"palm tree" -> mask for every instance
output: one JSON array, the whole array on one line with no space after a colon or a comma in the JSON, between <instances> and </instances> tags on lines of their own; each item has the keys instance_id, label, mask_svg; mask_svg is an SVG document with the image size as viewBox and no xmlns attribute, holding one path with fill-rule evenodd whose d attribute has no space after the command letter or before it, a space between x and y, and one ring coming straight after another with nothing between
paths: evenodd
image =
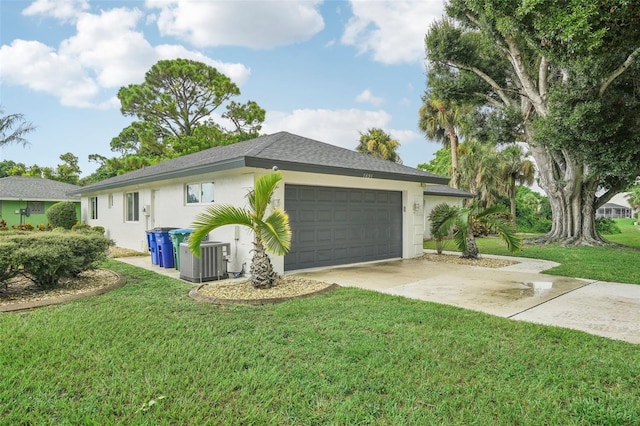
<instances>
[{"instance_id":1,"label":"palm tree","mask_svg":"<svg viewBox=\"0 0 640 426\"><path fill-rule=\"evenodd\" d=\"M29 133L36 129L31 123L24 121L24 115L17 113L4 116L4 110L0 107L0 147L13 143L22 144L24 147L30 143L23 137Z\"/></svg>"},{"instance_id":2,"label":"palm tree","mask_svg":"<svg viewBox=\"0 0 640 426\"><path fill-rule=\"evenodd\" d=\"M197 216L192 226L196 228L189 238L190 249L195 255L199 255L201 242L208 233L217 228L227 225L241 225L250 228L254 235L254 252L250 268L252 285L256 288L264 289L276 286L278 277L274 271L266 251L272 252L277 255L284 255L289 251L291 242L291 232L287 213L279 208L274 209L269 215L265 217L275 189L282 178L280 173L276 172L260 177L256 182L254 189L250 190L247 195L249 208L241 208L229 205L211 205L202 213Z\"/></svg>"},{"instance_id":3,"label":"palm tree","mask_svg":"<svg viewBox=\"0 0 640 426\"><path fill-rule=\"evenodd\" d=\"M356 151L382 159L391 161L397 163L402 164L402 160L396 151L399 147L400 143L383 130L379 128L369 128L366 133L359 132L360 136L359 144L356 148Z\"/></svg>"},{"instance_id":4,"label":"palm tree","mask_svg":"<svg viewBox=\"0 0 640 426\"><path fill-rule=\"evenodd\" d=\"M504 183L504 186L510 201L510 210L513 223L515 223L516 215L516 186L525 184L530 185L533 183L535 175L535 166L533 162L526 158L522 148L518 145L513 145L506 148L500 152L500 173Z\"/></svg>"},{"instance_id":5,"label":"palm tree","mask_svg":"<svg viewBox=\"0 0 640 426\"><path fill-rule=\"evenodd\" d=\"M626 199L627 199L630 205L637 213L637 219L640 220L640 183L637 183L630 188L630 192L626 195Z\"/></svg>"},{"instance_id":6,"label":"palm tree","mask_svg":"<svg viewBox=\"0 0 640 426\"><path fill-rule=\"evenodd\" d=\"M501 185L499 163L499 152L490 144L482 143L474 139L470 139L459 146L458 150L460 157L460 187L473 194L475 199L484 207L491 206L495 200L499 195Z\"/></svg>"},{"instance_id":7,"label":"palm tree","mask_svg":"<svg viewBox=\"0 0 640 426\"><path fill-rule=\"evenodd\" d=\"M454 188L459 188L459 169L458 154L459 136L462 116L464 113L464 109L456 103L447 103L432 97L430 98L424 98L424 102L419 111L419 128L427 137L441 143L445 146L449 146L451 151L451 178L450 185Z\"/></svg>"},{"instance_id":8,"label":"palm tree","mask_svg":"<svg viewBox=\"0 0 640 426\"><path fill-rule=\"evenodd\" d=\"M478 202L474 201L469 207L461 208L450 206L445 207L437 206L433 209L439 211L439 214L433 216L432 228L439 235L447 235L453 228L453 239L457 247L462 253L463 258L477 259L479 255L479 251L476 242L473 230L474 223L479 222L484 224L497 233L505 242L508 249L512 252L519 250L521 246L521 239L516 236L516 230L512 223L500 217L500 213L506 213L506 207L502 205L498 204L482 210L478 207Z\"/></svg>"}]
</instances>

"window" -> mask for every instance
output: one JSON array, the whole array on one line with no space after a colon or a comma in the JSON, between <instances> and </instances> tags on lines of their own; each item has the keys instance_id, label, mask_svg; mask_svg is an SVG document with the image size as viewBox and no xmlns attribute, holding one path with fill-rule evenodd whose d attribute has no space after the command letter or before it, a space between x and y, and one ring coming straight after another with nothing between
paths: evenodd
<instances>
[{"instance_id":1,"label":"window","mask_svg":"<svg viewBox=\"0 0 640 426\"><path fill-rule=\"evenodd\" d=\"M206 182L202 183L186 184L186 204L197 204L210 203L214 202L214 182Z\"/></svg>"},{"instance_id":2,"label":"window","mask_svg":"<svg viewBox=\"0 0 640 426\"><path fill-rule=\"evenodd\" d=\"M90 197L90 219L94 220L99 218L98 217L98 197Z\"/></svg>"},{"instance_id":3,"label":"window","mask_svg":"<svg viewBox=\"0 0 640 426\"><path fill-rule=\"evenodd\" d=\"M126 203L125 206L125 221L130 222L139 222L139 192L131 192L125 194Z\"/></svg>"},{"instance_id":4,"label":"window","mask_svg":"<svg viewBox=\"0 0 640 426\"><path fill-rule=\"evenodd\" d=\"M27 206L29 209L29 213L32 214L43 214L45 213L44 208L44 202L40 201L29 201Z\"/></svg>"}]
</instances>

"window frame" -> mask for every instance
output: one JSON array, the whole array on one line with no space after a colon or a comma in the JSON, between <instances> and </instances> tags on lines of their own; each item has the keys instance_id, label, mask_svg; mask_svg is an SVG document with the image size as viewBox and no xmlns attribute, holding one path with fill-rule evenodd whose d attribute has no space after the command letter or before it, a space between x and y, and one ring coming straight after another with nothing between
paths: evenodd
<instances>
[{"instance_id":1,"label":"window frame","mask_svg":"<svg viewBox=\"0 0 640 426\"><path fill-rule=\"evenodd\" d=\"M94 197L90 197L89 202L89 206L90 219L93 220L97 220L98 218L98 198L99 197L95 196Z\"/></svg>"},{"instance_id":2,"label":"window frame","mask_svg":"<svg viewBox=\"0 0 640 426\"><path fill-rule=\"evenodd\" d=\"M43 201L28 201L27 204L27 208L29 209L29 213L32 214L45 214L45 202ZM38 208L33 209L35 208L32 207L37 206Z\"/></svg>"},{"instance_id":3,"label":"window frame","mask_svg":"<svg viewBox=\"0 0 640 426\"><path fill-rule=\"evenodd\" d=\"M138 191L133 191L131 192L126 192L124 195L125 199L124 206L124 216L125 222L135 223L140 221L140 199ZM131 197L131 204L130 201L130 195Z\"/></svg>"},{"instance_id":4,"label":"window frame","mask_svg":"<svg viewBox=\"0 0 640 426\"><path fill-rule=\"evenodd\" d=\"M202 181L200 182L196 182L188 183L184 185L184 202L186 206L195 205L206 205L211 204L215 202L215 181ZM203 189L204 185L208 185L211 184L211 194L212 200L203 202L203 197L205 193ZM193 196L193 192L189 190L192 187L198 187L193 189L197 190L198 197L196 201L190 201L190 197Z\"/></svg>"}]
</instances>

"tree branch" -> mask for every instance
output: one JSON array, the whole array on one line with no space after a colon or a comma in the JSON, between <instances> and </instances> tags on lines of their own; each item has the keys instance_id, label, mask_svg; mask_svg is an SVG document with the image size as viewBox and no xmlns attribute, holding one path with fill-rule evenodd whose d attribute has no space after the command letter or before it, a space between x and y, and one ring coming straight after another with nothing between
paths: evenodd
<instances>
[{"instance_id":1,"label":"tree branch","mask_svg":"<svg viewBox=\"0 0 640 426\"><path fill-rule=\"evenodd\" d=\"M547 112L546 105L527 70L520 51L513 39L509 37L505 37L505 41L509 47L509 55L510 61L522 85L527 97L531 100L537 112L542 116L546 116Z\"/></svg>"},{"instance_id":2,"label":"tree branch","mask_svg":"<svg viewBox=\"0 0 640 426\"><path fill-rule=\"evenodd\" d=\"M600 88L599 92L599 96L602 97L607 89L616 78L625 72L635 59L640 53L640 46L634 50L620 66L610 75L604 80Z\"/></svg>"},{"instance_id":3,"label":"tree branch","mask_svg":"<svg viewBox=\"0 0 640 426\"><path fill-rule=\"evenodd\" d=\"M538 80L539 92L542 99L546 101L547 95L548 81L547 83L548 75L549 63L546 57L542 56L540 62L538 76Z\"/></svg>"},{"instance_id":4,"label":"tree branch","mask_svg":"<svg viewBox=\"0 0 640 426\"><path fill-rule=\"evenodd\" d=\"M507 95L505 90L494 80L488 75L481 70L475 67L465 65L452 62L448 64L454 67L472 72L476 74L494 89L505 105L509 106L513 106L513 102Z\"/></svg>"}]
</instances>

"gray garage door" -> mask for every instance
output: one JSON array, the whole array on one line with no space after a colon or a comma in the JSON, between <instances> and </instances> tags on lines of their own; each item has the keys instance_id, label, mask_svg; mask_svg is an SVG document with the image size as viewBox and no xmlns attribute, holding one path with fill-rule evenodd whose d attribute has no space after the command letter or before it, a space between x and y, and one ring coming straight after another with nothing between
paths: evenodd
<instances>
[{"instance_id":1,"label":"gray garage door","mask_svg":"<svg viewBox=\"0 0 640 426\"><path fill-rule=\"evenodd\" d=\"M285 185L285 209L289 215L292 232L291 251L285 255L285 270L292 270L402 257L402 192L345 188L292 185Z\"/></svg>"}]
</instances>

